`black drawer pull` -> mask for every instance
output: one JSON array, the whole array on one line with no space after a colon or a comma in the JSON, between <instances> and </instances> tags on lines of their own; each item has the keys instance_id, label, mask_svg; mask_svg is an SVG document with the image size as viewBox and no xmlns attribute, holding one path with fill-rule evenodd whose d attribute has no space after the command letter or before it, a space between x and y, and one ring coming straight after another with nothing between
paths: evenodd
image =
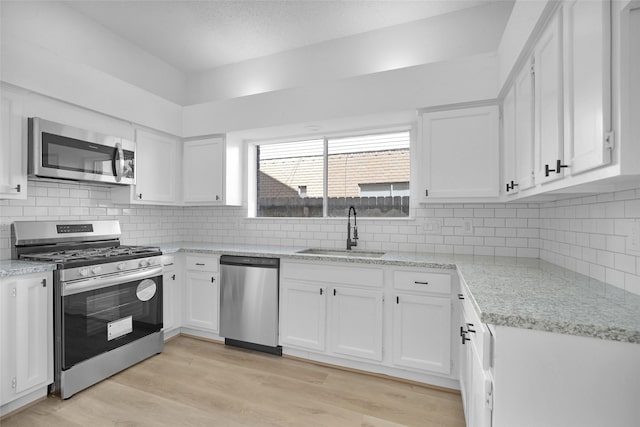
<instances>
[{"instance_id":1,"label":"black drawer pull","mask_svg":"<svg viewBox=\"0 0 640 427\"><path fill-rule=\"evenodd\" d=\"M205 263L197 263L194 265L199 266L205 266Z\"/></svg>"},{"instance_id":2,"label":"black drawer pull","mask_svg":"<svg viewBox=\"0 0 640 427\"><path fill-rule=\"evenodd\" d=\"M459 300L463 300L465 299L463 294L460 293L457 295Z\"/></svg>"},{"instance_id":3,"label":"black drawer pull","mask_svg":"<svg viewBox=\"0 0 640 427\"><path fill-rule=\"evenodd\" d=\"M430 282L422 281L414 281L415 284L420 285L428 285L429 283Z\"/></svg>"}]
</instances>

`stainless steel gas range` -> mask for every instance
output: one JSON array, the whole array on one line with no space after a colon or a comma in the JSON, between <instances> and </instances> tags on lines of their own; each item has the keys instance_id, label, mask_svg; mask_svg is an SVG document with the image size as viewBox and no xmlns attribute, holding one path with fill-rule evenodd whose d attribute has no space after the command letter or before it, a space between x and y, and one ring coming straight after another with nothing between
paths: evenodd
<instances>
[{"instance_id":1,"label":"stainless steel gas range","mask_svg":"<svg viewBox=\"0 0 640 427\"><path fill-rule=\"evenodd\" d=\"M164 341L162 303L163 297L161 251L155 247L125 246L120 244L120 226L118 221L20 221L12 225L12 250L14 259L56 263L58 268L54 273L54 382L49 392L58 393L64 399L128 367L162 351Z\"/></svg>"}]
</instances>

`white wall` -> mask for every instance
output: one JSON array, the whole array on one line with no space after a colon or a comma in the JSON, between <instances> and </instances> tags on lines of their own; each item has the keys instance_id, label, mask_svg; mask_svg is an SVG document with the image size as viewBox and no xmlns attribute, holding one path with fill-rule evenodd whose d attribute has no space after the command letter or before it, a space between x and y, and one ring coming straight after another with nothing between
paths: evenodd
<instances>
[{"instance_id":1,"label":"white wall","mask_svg":"<svg viewBox=\"0 0 640 427\"><path fill-rule=\"evenodd\" d=\"M145 58L142 52L117 43L105 36L104 40L88 30L87 34L75 33L74 25L76 20L61 13L66 9L63 5L38 2L2 2L0 12L2 20L0 62L0 80L25 89L114 117L160 130L175 135L181 135L181 106L149 91L123 79L110 73L112 67L127 68L131 74L154 81L154 70L161 68L154 63L148 64L143 61L136 62L132 58ZM93 57L104 58L111 65L103 69L95 68L104 64L93 63ZM62 18L59 31L53 31L48 27L54 24L57 17ZM50 34L50 41L58 50L51 50L49 46L42 46ZM90 46L78 44L77 39L91 40ZM163 82L166 76L158 75ZM40 29L39 25L43 25L45 30ZM113 52L122 52L119 56Z\"/></svg>"},{"instance_id":2,"label":"white wall","mask_svg":"<svg viewBox=\"0 0 640 427\"><path fill-rule=\"evenodd\" d=\"M320 84L215 102L206 103L184 107L183 133L186 137L288 124L415 109L425 107L496 98L497 93L496 78L496 56L491 54L457 60L424 65L334 81Z\"/></svg>"},{"instance_id":3,"label":"white wall","mask_svg":"<svg viewBox=\"0 0 640 427\"><path fill-rule=\"evenodd\" d=\"M334 80L462 58L495 52L512 5L510 2L499 2L365 33L333 40L285 52L200 72L189 74L187 104L196 104L212 101L217 101L260 93L317 84Z\"/></svg>"},{"instance_id":4,"label":"white wall","mask_svg":"<svg viewBox=\"0 0 640 427\"><path fill-rule=\"evenodd\" d=\"M94 22L72 8L60 2L34 1L3 1L0 9L2 33L3 38L8 41L19 40L26 47L31 46L46 50L68 62L92 68L178 104L183 103L186 87L186 75L168 64Z\"/></svg>"}]
</instances>

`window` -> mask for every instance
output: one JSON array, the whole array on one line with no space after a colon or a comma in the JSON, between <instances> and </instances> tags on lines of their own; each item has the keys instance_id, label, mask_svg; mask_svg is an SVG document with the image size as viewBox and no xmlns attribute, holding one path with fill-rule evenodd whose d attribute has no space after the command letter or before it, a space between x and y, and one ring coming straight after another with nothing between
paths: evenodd
<instances>
[{"instance_id":1,"label":"window","mask_svg":"<svg viewBox=\"0 0 640 427\"><path fill-rule=\"evenodd\" d=\"M299 217L346 216L349 206L354 206L361 217L407 217L409 212L409 187L410 165L409 155L410 131L347 137L335 137L293 142L264 144L257 146L257 217Z\"/></svg>"}]
</instances>

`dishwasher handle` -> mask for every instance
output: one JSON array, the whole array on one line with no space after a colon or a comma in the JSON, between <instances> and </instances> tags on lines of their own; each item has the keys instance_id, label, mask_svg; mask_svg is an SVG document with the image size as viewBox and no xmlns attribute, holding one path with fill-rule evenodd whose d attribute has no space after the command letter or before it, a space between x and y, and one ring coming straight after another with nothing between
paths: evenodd
<instances>
[{"instance_id":1,"label":"dishwasher handle","mask_svg":"<svg viewBox=\"0 0 640 427\"><path fill-rule=\"evenodd\" d=\"M225 255L220 256L220 265L231 265L249 267L272 268L279 268L279 258L255 257L245 256Z\"/></svg>"}]
</instances>

